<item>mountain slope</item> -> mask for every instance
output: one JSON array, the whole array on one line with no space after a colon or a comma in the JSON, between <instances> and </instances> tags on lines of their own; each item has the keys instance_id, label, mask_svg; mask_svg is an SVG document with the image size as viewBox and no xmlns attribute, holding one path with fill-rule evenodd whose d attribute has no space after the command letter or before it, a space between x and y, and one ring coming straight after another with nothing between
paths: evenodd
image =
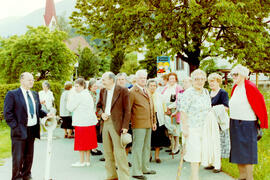
<instances>
[{"instance_id":1,"label":"mountain slope","mask_svg":"<svg viewBox=\"0 0 270 180\"><path fill-rule=\"evenodd\" d=\"M36 27L42 25L44 25L44 16L43 18L45 11L45 5L44 3L44 8L39 9L23 17L9 17L1 20L0 23L0 36L2 37L6 37L11 36L16 34L19 35L24 34L27 30L27 25ZM67 17L71 15L71 14L75 9L76 0L65 0L55 4L56 11L56 15L59 16L63 16Z\"/></svg>"}]
</instances>

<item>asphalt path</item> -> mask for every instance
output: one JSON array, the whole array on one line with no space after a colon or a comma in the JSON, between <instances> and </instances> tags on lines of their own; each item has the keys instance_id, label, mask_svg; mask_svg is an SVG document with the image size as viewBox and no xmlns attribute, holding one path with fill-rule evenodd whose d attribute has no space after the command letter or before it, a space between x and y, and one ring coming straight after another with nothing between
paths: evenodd
<instances>
[{"instance_id":1,"label":"asphalt path","mask_svg":"<svg viewBox=\"0 0 270 180\"><path fill-rule=\"evenodd\" d=\"M71 164L79 160L79 153L73 150L74 143L74 139L63 139L64 132L60 129L56 129L54 133L55 138L53 141L52 154L50 176L53 180L102 180L106 179L106 174L104 162L98 160L104 156L91 156L91 165L88 167L71 167ZM159 164L153 161L150 164L150 168L156 171L158 173L154 175L146 175L148 180L175 180L177 175L177 169L179 164L180 158L180 154L174 156L174 159L171 158L173 157L166 152L164 147L160 153L160 158L162 162ZM35 143L34 161L32 169L32 175L34 180L44 180L46 155L47 140L36 140ZM234 179L222 172L220 173L214 173L209 170L204 170L202 166L199 173L201 180L230 180ZM5 162L4 166L0 166L0 180L11 180L11 158L7 158ZM181 180L189 180L190 168L189 163L184 162L181 174ZM103 151L102 144L99 144L99 149ZM128 155L129 162L131 162L131 154ZM153 157L155 153L152 151Z\"/></svg>"}]
</instances>

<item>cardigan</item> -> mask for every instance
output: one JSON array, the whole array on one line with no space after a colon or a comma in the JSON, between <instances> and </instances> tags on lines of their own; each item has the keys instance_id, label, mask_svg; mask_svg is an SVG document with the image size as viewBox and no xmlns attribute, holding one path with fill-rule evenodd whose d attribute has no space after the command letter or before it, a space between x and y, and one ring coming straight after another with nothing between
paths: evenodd
<instances>
[{"instance_id":1,"label":"cardigan","mask_svg":"<svg viewBox=\"0 0 270 180\"><path fill-rule=\"evenodd\" d=\"M184 90L183 89L180 85L176 85L176 91L175 89L176 93L176 101L175 101L177 105L178 100L179 102L178 97L179 99L178 95L179 93L183 93ZM176 122L179 123L180 123L180 115L179 111L176 115ZM165 87L162 91L161 94L163 95L168 88L169 86L168 85L166 86Z\"/></svg>"},{"instance_id":2,"label":"cardigan","mask_svg":"<svg viewBox=\"0 0 270 180\"><path fill-rule=\"evenodd\" d=\"M257 117L258 117L261 123L261 125L260 123L261 128L268 128L268 118L266 106L263 95L262 95L258 89L255 84L248 80L245 80L245 85L246 93L248 101ZM238 84L235 84L232 90L231 96L233 96L233 93L237 85Z\"/></svg>"},{"instance_id":3,"label":"cardigan","mask_svg":"<svg viewBox=\"0 0 270 180\"><path fill-rule=\"evenodd\" d=\"M98 121L94 110L94 104L93 99L88 90L85 89L80 92L79 93L72 90L71 91L69 94L67 102L67 109L71 112L73 112L72 119L72 126L78 126L83 127L96 125Z\"/></svg>"}]
</instances>

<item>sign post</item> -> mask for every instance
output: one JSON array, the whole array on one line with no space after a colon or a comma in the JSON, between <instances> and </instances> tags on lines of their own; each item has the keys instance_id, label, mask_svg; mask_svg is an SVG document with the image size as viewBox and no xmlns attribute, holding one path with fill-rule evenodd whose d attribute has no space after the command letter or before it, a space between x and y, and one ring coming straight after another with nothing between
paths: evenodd
<instances>
[{"instance_id":1,"label":"sign post","mask_svg":"<svg viewBox=\"0 0 270 180\"><path fill-rule=\"evenodd\" d=\"M168 56L158 56L157 59L157 74L159 75L166 74L170 73L171 69L170 68L170 57Z\"/></svg>"}]
</instances>

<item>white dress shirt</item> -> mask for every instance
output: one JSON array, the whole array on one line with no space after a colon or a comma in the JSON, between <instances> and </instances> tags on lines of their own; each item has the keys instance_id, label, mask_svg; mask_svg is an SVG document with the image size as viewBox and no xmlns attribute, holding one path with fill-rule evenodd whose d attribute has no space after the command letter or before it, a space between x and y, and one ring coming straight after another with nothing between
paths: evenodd
<instances>
[{"instance_id":1,"label":"white dress shirt","mask_svg":"<svg viewBox=\"0 0 270 180\"><path fill-rule=\"evenodd\" d=\"M114 84L112 89L111 90L107 90L107 96L106 101L105 114L107 115L111 115L111 106L113 94L114 94L115 84Z\"/></svg>"},{"instance_id":2,"label":"white dress shirt","mask_svg":"<svg viewBox=\"0 0 270 180\"><path fill-rule=\"evenodd\" d=\"M27 126L33 126L37 124L36 108L35 98L34 100L31 90L28 90L30 98L31 98L33 103L34 113L33 118L32 118L30 113L28 100L27 95L27 90L26 90L22 87L20 87L22 91L26 104L27 110L28 119Z\"/></svg>"}]
</instances>

